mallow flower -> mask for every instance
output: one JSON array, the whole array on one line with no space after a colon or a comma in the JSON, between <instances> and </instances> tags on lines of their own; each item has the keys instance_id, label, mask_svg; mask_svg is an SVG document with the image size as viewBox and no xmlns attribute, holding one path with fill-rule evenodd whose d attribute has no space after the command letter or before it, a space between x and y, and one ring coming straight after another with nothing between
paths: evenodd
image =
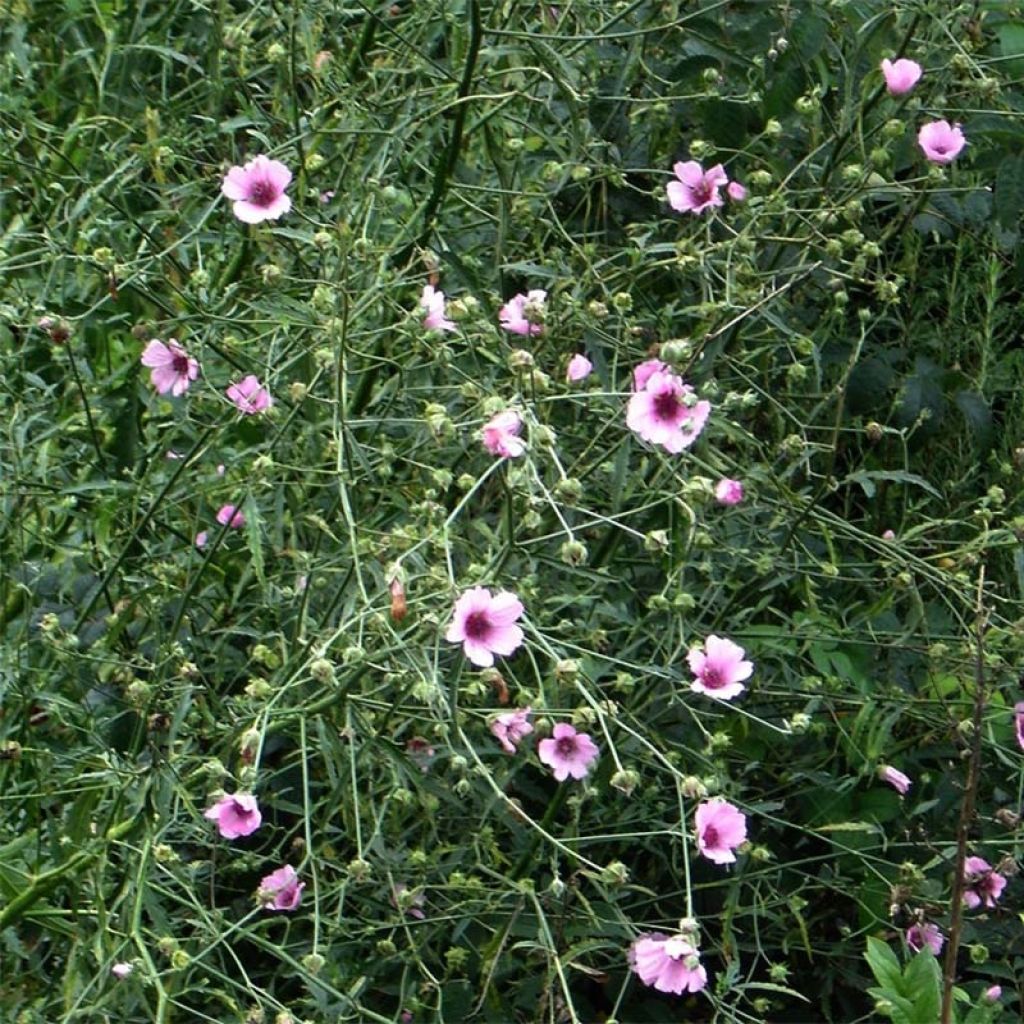
<instances>
[{"instance_id":1,"label":"mallow flower","mask_svg":"<svg viewBox=\"0 0 1024 1024\"><path fill-rule=\"evenodd\" d=\"M928 160L935 163L946 164L953 161L967 144L959 124L952 125L943 119L922 125L918 135L918 143Z\"/></svg>"},{"instance_id":2,"label":"mallow flower","mask_svg":"<svg viewBox=\"0 0 1024 1024\"><path fill-rule=\"evenodd\" d=\"M899 96L907 93L912 90L923 74L921 66L913 60L902 58L892 61L887 58L881 61L880 67L885 80L887 89L891 96Z\"/></svg>"},{"instance_id":3,"label":"mallow flower","mask_svg":"<svg viewBox=\"0 0 1024 1024\"><path fill-rule=\"evenodd\" d=\"M723 201L718 189L728 184L729 179L722 165L717 164L705 172L700 162L692 161L674 163L673 170L678 180L669 182L666 188L668 201L671 207L678 212L687 212L699 214L710 208L723 206Z\"/></svg>"},{"instance_id":4,"label":"mallow flower","mask_svg":"<svg viewBox=\"0 0 1024 1024\"><path fill-rule=\"evenodd\" d=\"M734 850L747 840L746 815L733 805L721 798L714 798L700 804L695 814L695 827L699 852L707 858L717 864L726 864L735 862L736 858Z\"/></svg>"},{"instance_id":5,"label":"mallow flower","mask_svg":"<svg viewBox=\"0 0 1024 1024\"><path fill-rule=\"evenodd\" d=\"M292 178L291 172L282 162L260 155L241 166L233 166L224 178L222 184L222 194L233 202L233 211L236 217L246 223L254 224L267 220L276 220L291 209L291 200L284 192Z\"/></svg>"},{"instance_id":6,"label":"mallow flower","mask_svg":"<svg viewBox=\"0 0 1024 1024\"><path fill-rule=\"evenodd\" d=\"M693 443L704 428L711 411L710 402L698 399L694 390L675 374L665 370L658 370L646 377L642 386L630 397L627 409L627 425L644 440L663 447L672 454L678 454Z\"/></svg>"},{"instance_id":7,"label":"mallow flower","mask_svg":"<svg viewBox=\"0 0 1024 1024\"><path fill-rule=\"evenodd\" d=\"M745 650L730 640L713 635L707 637L703 648L694 648L688 653L687 660L690 668L696 677L691 684L691 690L722 700L730 700L742 693L745 688L743 684L752 674L754 666L752 662L745 659Z\"/></svg>"},{"instance_id":8,"label":"mallow flower","mask_svg":"<svg viewBox=\"0 0 1024 1024\"><path fill-rule=\"evenodd\" d=\"M687 936L680 935L669 937L659 933L651 933L639 936L632 944L628 956L630 967L643 983L661 992L679 995L686 991L695 993L704 989L707 983L706 969L700 964L698 951Z\"/></svg>"},{"instance_id":9,"label":"mallow flower","mask_svg":"<svg viewBox=\"0 0 1024 1024\"><path fill-rule=\"evenodd\" d=\"M151 340L142 353L141 360L142 364L151 369L151 382L159 394L165 394L169 391L175 397L182 395L190 386L191 382L197 378L199 371L199 363L187 353L176 339L170 338L166 343L158 339Z\"/></svg>"},{"instance_id":10,"label":"mallow flower","mask_svg":"<svg viewBox=\"0 0 1024 1024\"><path fill-rule=\"evenodd\" d=\"M487 588L475 587L463 593L455 603L452 619L445 635L449 642L462 644L464 653L471 663L480 667L491 667L494 663L494 655L509 656L522 644L524 637L523 630L515 623L524 613L523 605L513 593L501 592L493 595Z\"/></svg>"},{"instance_id":11,"label":"mallow flower","mask_svg":"<svg viewBox=\"0 0 1024 1024\"><path fill-rule=\"evenodd\" d=\"M288 864L263 877L257 892L257 901L263 909L275 911L292 911L298 908L305 883L299 882L296 871Z\"/></svg>"},{"instance_id":12,"label":"mallow flower","mask_svg":"<svg viewBox=\"0 0 1024 1024\"><path fill-rule=\"evenodd\" d=\"M551 737L541 740L538 745L538 754L540 761L551 768L556 781L564 781L570 776L574 779L582 779L588 774L599 755L599 749L588 734L578 732L571 724L559 723L554 726Z\"/></svg>"},{"instance_id":13,"label":"mallow flower","mask_svg":"<svg viewBox=\"0 0 1024 1024\"><path fill-rule=\"evenodd\" d=\"M220 835L227 839L234 839L250 835L261 825L262 817L255 796L248 794L236 794L224 796L204 812L204 818L216 822Z\"/></svg>"}]
</instances>

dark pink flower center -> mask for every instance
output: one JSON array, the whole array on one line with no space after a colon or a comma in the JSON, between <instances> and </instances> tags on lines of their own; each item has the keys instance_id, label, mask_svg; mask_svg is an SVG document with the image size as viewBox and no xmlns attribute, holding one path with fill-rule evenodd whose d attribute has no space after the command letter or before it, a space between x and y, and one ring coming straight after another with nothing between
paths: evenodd
<instances>
[{"instance_id":1,"label":"dark pink flower center","mask_svg":"<svg viewBox=\"0 0 1024 1024\"><path fill-rule=\"evenodd\" d=\"M186 354L179 352L175 352L172 358L172 368L175 373L181 375L187 375L189 367L189 361Z\"/></svg>"},{"instance_id":2,"label":"dark pink flower center","mask_svg":"<svg viewBox=\"0 0 1024 1024\"><path fill-rule=\"evenodd\" d=\"M706 688L715 689L721 688L726 685L721 669L715 666L705 666L701 673L701 681Z\"/></svg>"},{"instance_id":3,"label":"dark pink flower center","mask_svg":"<svg viewBox=\"0 0 1024 1024\"><path fill-rule=\"evenodd\" d=\"M491 623L485 611L474 611L469 614L466 619L464 629L466 637L471 640L478 641L482 641L490 634L492 627Z\"/></svg>"},{"instance_id":4,"label":"dark pink flower center","mask_svg":"<svg viewBox=\"0 0 1024 1024\"><path fill-rule=\"evenodd\" d=\"M710 847L715 847L719 846L721 842L720 836L714 825L707 825L703 831L703 838L705 846Z\"/></svg>"},{"instance_id":5,"label":"dark pink flower center","mask_svg":"<svg viewBox=\"0 0 1024 1024\"><path fill-rule=\"evenodd\" d=\"M255 182L250 186L248 200L255 205L266 208L270 206L278 197L278 190L272 183L264 178Z\"/></svg>"},{"instance_id":6,"label":"dark pink flower center","mask_svg":"<svg viewBox=\"0 0 1024 1024\"><path fill-rule=\"evenodd\" d=\"M573 758L576 754L576 741L575 737L562 737L556 740L556 750L559 756L563 758Z\"/></svg>"},{"instance_id":7,"label":"dark pink flower center","mask_svg":"<svg viewBox=\"0 0 1024 1024\"><path fill-rule=\"evenodd\" d=\"M673 423L677 421L683 408L673 390L659 392L655 397L653 404L655 416L660 420Z\"/></svg>"},{"instance_id":8,"label":"dark pink flower center","mask_svg":"<svg viewBox=\"0 0 1024 1024\"><path fill-rule=\"evenodd\" d=\"M713 196L713 186L706 178L702 178L700 182L691 188L692 198L699 203L705 203L711 200Z\"/></svg>"}]
</instances>

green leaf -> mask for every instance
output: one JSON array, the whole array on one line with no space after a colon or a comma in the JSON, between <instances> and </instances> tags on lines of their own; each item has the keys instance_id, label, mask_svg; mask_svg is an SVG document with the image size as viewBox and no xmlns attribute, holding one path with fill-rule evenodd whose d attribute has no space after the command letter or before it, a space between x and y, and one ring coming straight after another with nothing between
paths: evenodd
<instances>
[{"instance_id":1,"label":"green leaf","mask_svg":"<svg viewBox=\"0 0 1024 1024\"><path fill-rule=\"evenodd\" d=\"M915 474L903 471L866 471L862 470L848 476L843 482L849 484L854 483L859 484L868 498L874 498L876 491L875 481L886 481L910 484L920 487L937 498L943 497L927 480Z\"/></svg>"},{"instance_id":2,"label":"green leaf","mask_svg":"<svg viewBox=\"0 0 1024 1024\"><path fill-rule=\"evenodd\" d=\"M882 988L886 990L886 999L902 992L903 988L902 972L898 958L888 944L879 939L869 936L867 940L867 948L865 956L874 976Z\"/></svg>"},{"instance_id":3,"label":"green leaf","mask_svg":"<svg viewBox=\"0 0 1024 1024\"><path fill-rule=\"evenodd\" d=\"M1008 229L1016 226L1024 206L1024 154L1011 153L1002 160L996 173L995 182L995 208L998 221L1001 226Z\"/></svg>"},{"instance_id":4,"label":"green leaf","mask_svg":"<svg viewBox=\"0 0 1024 1024\"><path fill-rule=\"evenodd\" d=\"M1002 65L1006 73L1014 77L1024 76L1024 24L1017 22L1007 22L999 26L998 33L1001 52L1004 58L1010 58Z\"/></svg>"},{"instance_id":5,"label":"green leaf","mask_svg":"<svg viewBox=\"0 0 1024 1024\"><path fill-rule=\"evenodd\" d=\"M941 998L941 974L937 960L930 950L924 949L914 956L904 971L903 990L913 1001L913 1009L912 1018L913 1024L932 1024L939 1019Z\"/></svg>"}]
</instances>

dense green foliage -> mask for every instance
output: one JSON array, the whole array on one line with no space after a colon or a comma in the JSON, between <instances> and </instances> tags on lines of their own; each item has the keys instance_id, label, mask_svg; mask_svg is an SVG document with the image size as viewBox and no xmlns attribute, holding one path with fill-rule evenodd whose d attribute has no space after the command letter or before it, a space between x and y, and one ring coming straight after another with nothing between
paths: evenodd
<instances>
[{"instance_id":1,"label":"dense green foliage","mask_svg":"<svg viewBox=\"0 0 1024 1024\"><path fill-rule=\"evenodd\" d=\"M942 971L956 973L958 1021L1010 1020L1024 995L1018 860L1024 759L1014 735L1024 591L1021 288L1024 277L1024 28L1010 0L646 0L248 3L244 0L7 0L0 24L0 487L0 1020L22 1023L82 1022L494 1021L936 1022ZM678 456L640 440L625 424L633 366L659 353L714 407L699 441ZM526 645L481 673L445 635L458 594L475 585L515 592L525 606ZM626 959L641 932L674 933L684 916L698 919L707 991L673 997L641 984ZM264 152L293 169L291 213L258 226L241 224L219 190L227 169ZM756 664L746 692L729 703L691 692L686 653L712 633L733 639ZM722 161L750 196L699 216L670 210L664 196L673 163ZM697 856L692 817L699 793L721 794L747 813L750 844L729 868ZM586 780L555 782L535 745L560 720L591 734L602 754ZM185 396L157 395L139 358L149 339L174 337L203 367ZM954 878L966 848L1010 878L999 904L954 917ZM221 790L255 792L264 822L252 836L228 842L203 815ZM297 911L269 914L252 900L262 877L288 862L307 884ZM526 338L500 329L498 308L529 288L548 291L544 333ZM525 457L498 460L479 442L482 424L509 406L524 418ZM934 118L961 123L969 145L953 164L929 164L915 137ZM953 964L907 950L906 927L926 918L960 941ZM536 732L510 756L488 730L495 713L529 704ZM270 413L240 417L224 389L255 373L275 398ZM926 69L912 94L889 96L878 63L902 54ZM457 331L425 331L419 293L429 280L445 291ZM712 495L719 478L742 479L744 502L724 507ZM595 363L589 379L568 384L564 367L580 351ZM887 764L914 780L906 797L877 777ZM215 520L227 503L245 513L239 530Z\"/></svg>"}]
</instances>

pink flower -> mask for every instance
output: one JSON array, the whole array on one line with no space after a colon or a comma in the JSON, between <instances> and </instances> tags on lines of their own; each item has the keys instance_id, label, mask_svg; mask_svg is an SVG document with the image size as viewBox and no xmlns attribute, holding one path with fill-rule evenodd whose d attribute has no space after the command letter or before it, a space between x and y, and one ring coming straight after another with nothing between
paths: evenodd
<instances>
[{"instance_id":1,"label":"pink flower","mask_svg":"<svg viewBox=\"0 0 1024 1024\"><path fill-rule=\"evenodd\" d=\"M222 193L233 202L233 211L236 217L246 223L254 224L267 220L276 220L291 209L291 201L284 191L292 179L291 171L282 163L260 155L248 162L243 166L233 166L222 181Z\"/></svg>"},{"instance_id":2,"label":"pink flower","mask_svg":"<svg viewBox=\"0 0 1024 1024\"><path fill-rule=\"evenodd\" d=\"M945 119L924 124L918 134L918 143L928 160L936 163L945 164L952 162L967 143L958 123L951 126Z\"/></svg>"},{"instance_id":3,"label":"pink flower","mask_svg":"<svg viewBox=\"0 0 1024 1024\"><path fill-rule=\"evenodd\" d=\"M912 60L900 58L894 62L886 58L881 61L881 70L885 79L888 92L895 97L911 91L923 74L921 65Z\"/></svg>"},{"instance_id":4,"label":"pink flower","mask_svg":"<svg viewBox=\"0 0 1024 1024\"><path fill-rule=\"evenodd\" d=\"M222 525L228 525L232 528L240 528L244 526L245 522L244 514L233 505L228 504L221 507L216 516L217 522Z\"/></svg>"},{"instance_id":5,"label":"pink flower","mask_svg":"<svg viewBox=\"0 0 1024 1024\"><path fill-rule=\"evenodd\" d=\"M743 500L744 494L744 488L742 482L734 479L724 478L718 482L715 488L715 496L717 501L722 505L731 506L738 504Z\"/></svg>"},{"instance_id":6,"label":"pink flower","mask_svg":"<svg viewBox=\"0 0 1024 1024\"><path fill-rule=\"evenodd\" d=\"M510 656L522 644L524 637L521 627L515 624L524 612L523 605L513 593L500 592L492 596L488 588L471 588L459 597L454 606L453 617L446 633L446 641L463 644L464 653L471 663L480 667L491 667L494 663L494 655Z\"/></svg>"},{"instance_id":7,"label":"pink flower","mask_svg":"<svg viewBox=\"0 0 1024 1024\"><path fill-rule=\"evenodd\" d=\"M194 542L195 546L200 549L204 547L208 541L208 532L204 530L197 533Z\"/></svg>"},{"instance_id":8,"label":"pink flower","mask_svg":"<svg viewBox=\"0 0 1024 1024\"><path fill-rule=\"evenodd\" d=\"M506 330L518 335L540 335L543 331L543 323L547 294L546 290L534 289L525 294L519 293L509 300L499 311L499 321Z\"/></svg>"},{"instance_id":9,"label":"pink flower","mask_svg":"<svg viewBox=\"0 0 1024 1024\"><path fill-rule=\"evenodd\" d=\"M748 195L748 190L739 181L730 181L726 189L729 199L735 202L741 202L745 201Z\"/></svg>"},{"instance_id":10,"label":"pink flower","mask_svg":"<svg viewBox=\"0 0 1024 1024\"><path fill-rule=\"evenodd\" d=\"M564 781L570 776L575 779L582 779L588 774L593 763L599 757L599 749L588 734L580 733L570 724L560 723L554 726L551 738L541 740L538 745L538 754L540 761L550 767L557 781Z\"/></svg>"},{"instance_id":11,"label":"pink flower","mask_svg":"<svg viewBox=\"0 0 1024 1024\"><path fill-rule=\"evenodd\" d=\"M912 785L912 780L906 775L900 771L888 765L878 767L878 774L879 778L891 785L902 795L906 794Z\"/></svg>"},{"instance_id":12,"label":"pink flower","mask_svg":"<svg viewBox=\"0 0 1024 1024\"><path fill-rule=\"evenodd\" d=\"M518 742L533 731L533 727L528 720L532 709L528 706L515 711L499 714L491 724L490 729L492 733L498 740L505 751L510 754L516 754Z\"/></svg>"},{"instance_id":13,"label":"pink flower","mask_svg":"<svg viewBox=\"0 0 1024 1024\"><path fill-rule=\"evenodd\" d=\"M709 634L702 649L696 648L689 652L687 658L689 666L696 678L691 684L692 691L724 700L729 700L739 695L745 688L742 683L751 676L754 667L751 661L744 660L745 652L743 648L727 639Z\"/></svg>"},{"instance_id":14,"label":"pink flower","mask_svg":"<svg viewBox=\"0 0 1024 1024\"><path fill-rule=\"evenodd\" d=\"M982 857L972 856L966 858L963 869L965 882L969 883L963 897L964 903L969 909L975 909L981 905L992 909L999 900L1008 880L993 869Z\"/></svg>"},{"instance_id":15,"label":"pink flower","mask_svg":"<svg viewBox=\"0 0 1024 1024\"><path fill-rule=\"evenodd\" d=\"M650 358L637 365L634 369L633 374L633 387L634 391L638 391L643 390L647 382L655 373L664 372L669 372L669 366L657 358Z\"/></svg>"},{"instance_id":16,"label":"pink flower","mask_svg":"<svg viewBox=\"0 0 1024 1024\"><path fill-rule=\"evenodd\" d=\"M526 443L518 436L522 427L522 420L514 410L505 410L495 415L482 429L482 441L485 447L491 454L503 457L515 458L522 456L526 449Z\"/></svg>"},{"instance_id":17,"label":"pink flower","mask_svg":"<svg viewBox=\"0 0 1024 1024\"><path fill-rule=\"evenodd\" d=\"M1000 985L996 984L991 986L984 991L983 996L983 1001L994 1004L1000 1000L1002 993L1002 989Z\"/></svg>"},{"instance_id":18,"label":"pink flower","mask_svg":"<svg viewBox=\"0 0 1024 1024\"><path fill-rule=\"evenodd\" d=\"M296 871L288 864L263 877L256 895L257 901L264 910L281 911L292 911L298 908L305 883L299 882Z\"/></svg>"},{"instance_id":19,"label":"pink flower","mask_svg":"<svg viewBox=\"0 0 1024 1024\"><path fill-rule=\"evenodd\" d=\"M226 395L244 415L253 415L264 412L272 406L273 402L269 393L255 375L248 375L240 381L229 386L226 390Z\"/></svg>"},{"instance_id":20,"label":"pink flower","mask_svg":"<svg viewBox=\"0 0 1024 1024\"><path fill-rule=\"evenodd\" d=\"M1017 702L1014 707L1015 734L1019 746L1024 750L1024 702Z\"/></svg>"},{"instance_id":21,"label":"pink flower","mask_svg":"<svg viewBox=\"0 0 1024 1024\"><path fill-rule=\"evenodd\" d=\"M889 541L892 541L896 539L896 533L891 529L886 529L881 535L882 539Z\"/></svg>"},{"instance_id":22,"label":"pink flower","mask_svg":"<svg viewBox=\"0 0 1024 1024\"><path fill-rule=\"evenodd\" d=\"M452 331L457 330L456 324L445 316L445 296L443 291L436 290L429 284L424 286L420 302L420 307L427 311L423 323L425 329Z\"/></svg>"},{"instance_id":23,"label":"pink flower","mask_svg":"<svg viewBox=\"0 0 1024 1024\"><path fill-rule=\"evenodd\" d=\"M111 968L112 974L119 980L123 980L129 976L134 970L134 964L126 962L120 962L114 964Z\"/></svg>"},{"instance_id":24,"label":"pink flower","mask_svg":"<svg viewBox=\"0 0 1024 1024\"><path fill-rule=\"evenodd\" d=\"M632 944L628 956L630 966L643 983L659 991L678 995L686 991L694 993L701 991L707 984L706 969L700 965L697 950L686 936L667 937L658 933L639 936Z\"/></svg>"},{"instance_id":25,"label":"pink flower","mask_svg":"<svg viewBox=\"0 0 1024 1024\"><path fill-rule=\"evenodd\" d=\"M401 910L407 915L416 919L421 920L425 918L425 914L421 908L425 902L425 894L420 890L410 891L408 885L403 882L397 882L393 887L390 898L392 905ZM410 895L405 896L406 892Z\"/></svg>"},{"instance_id":26,"label":"pink flower","mask_svg":"<svg viewBox=\"0 0 1024 1024\"><path fill-rule=\"evenodd\" d=\"M721 164L717 164L705 172L699 162L691 161L674 163L673 170L678 180L670 182L667 186L667 195L670 206L676 211L700 214L710 207L719 207L724 204L718 189L727 184L729 180Z\"/></svg>"},{"instance_id":27,"label":"pink flower","mask_svg":"<svg viewBox=\"0 0 1024 1024\"><path fill-rule=\"evenodd\" d=\"M581 354L575 354L569 362L566 373L567 382L577 382L582 380L589 376L593 369L593 364L587 357Z\"/></svg>"},{"instance_id":28,"label":"pink flower","mask_svg":"<svg viewBox=\"0 0 1024 1024\"><path fill-rule=\"evenodd\" d=\"M642 388L630 397L627 412L627 425L644 440L660 445L672 454L677 454L692 444L703 430L711 410L710 402L698 399L693 389L672 372L656 371L647 378Z\"/></svg>"},{"instance_id":29,"label":"pink flower","mask_svg":"<svg viewBox=\"0 0 1024 1024\"><path fill-rule=\"evenodd\" d=\"M262 817L255 797L250 794L226 795L204 812L204 817L216 822L221 836L228 839L233 839L250 835L261 825Z\"/></svg>"},{"instance_id":30,"label":"pink flower","mask_svg":"<svg viewBox=\"0 0 1024 1024\"><path fill-rule=\"evenodd\" d=\"M941 952L945 939L938 926L930 922L911 925L906 931L905 936L908 947L915 952L920 952L926 945L932 952L936 956Z\"/></svg>"},{"instance_id":31,"label":"pink flower","mask_svg":"<svg viewBox=\"0 0 1024 1024\"><path fill-rule=\"evenodd\" d=\"M734 806L721 798L714 798L699 804L695 816L695 824L698 847L701 854L717 864L733 863L736 859L733 850L747 840L746 816Z\"/></svg>"},{"instance_id":32,"label":"pink flower","mask_svg":"<svg viewBox=\"0 0 1024 1024\"><path fill-rule=\"evenodd\" d=\"M173 396L179 396L188 390L191 382L197 378L199 371L199 363L194 358L190 357L176 339L170 338L167 343L157 339L151 340L143 351L141 358L142 364L151 369L151 381L159 394L164 394L170 391Z\"/></svg>"}]
</instances>

